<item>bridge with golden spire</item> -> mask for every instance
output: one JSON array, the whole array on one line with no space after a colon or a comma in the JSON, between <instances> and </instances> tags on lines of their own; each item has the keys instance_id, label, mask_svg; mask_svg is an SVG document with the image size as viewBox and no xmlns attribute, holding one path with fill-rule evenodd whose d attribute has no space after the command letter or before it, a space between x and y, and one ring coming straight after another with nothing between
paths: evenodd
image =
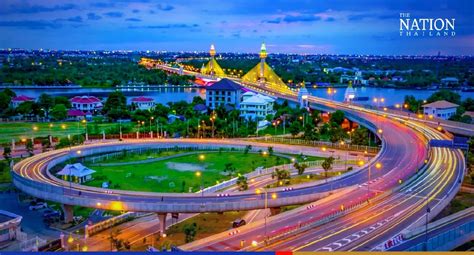
<instances>
[{"instance_id":1,"label":"bridge with golden spire","mask_svg":"<svg viewBox=\"0 0 474 255\"><path fill-rule=\"evenodd\" d=\"M179 67L173 66L162 61L148 58L142 58L139 63L141 65L151 69L157 68L172 73L176 73L182 75L191 75L197 78L210 79L227 78L239 83L243 86L259 91L263 90L276 92L283 95L296 95L294 91L290 89L265 61L268 55L265 43L262 43L259 54L260 62L240 79L238 78L228 76L220 66L215 58L216 52L214 44L211 45L209 53L210 55L210 60L205 64L201 68L199 73L195 69L182 64L183 63L178 64Z\"/></svg>"}]
</instances>

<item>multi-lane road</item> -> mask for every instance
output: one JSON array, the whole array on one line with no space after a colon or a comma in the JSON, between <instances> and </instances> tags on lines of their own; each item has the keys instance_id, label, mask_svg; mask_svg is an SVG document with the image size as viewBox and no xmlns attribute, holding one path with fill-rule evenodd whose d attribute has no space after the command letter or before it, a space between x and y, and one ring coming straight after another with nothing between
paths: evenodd
<instances>
[{"instance_id":1,"label":"multi-lane road","mask_svg":"<svg viewBox=\"0 0 474 255\"><path fill-rule=\"evenodd\" d=\"M437 148L432 148L428 157L427 140L444 138L442 134L433 129L412 121L406 121L393 114L389 115L360 107L309 96L307 100L313 106L323 109L339 109L345 111L349 117L364 121L383 140L383 147L376 161L370 162L365 169L337 180L320 185L289 190L276 189L270 190L271 200L265 194L251 191L221 196L213 195L167 194L123 191L108 192L102 189L73 185L67 188L68 184L52 176L47 170L53 165L75 155L66 149L41 154L20 162L14 168L14 183L21 189L36 196L67 204L121 210L165 212L195 212L260 209L266 207L275 207L312 202L333 190L353 186L350 193L336 193L329 199L323 199L308 209L302 208L269 218L264 225L262 220L243 227L237 235L229 236L225 233L183 246L187 249L212 250L236 250L249 247L252 242L258 244L256 248L267 250L279 249L308 250L372 249L385 240L414 224L418 224L423 217L426 200L432 208L432 214L442 207L459 186L458 182L464 171L463 158L461 151ZM316 227L301 233L297 232L279 242L269 243L265 240L318 219L324 219L338 211L365 203L370 198L370 204L356 211L335 219L331 223ZM145 141L133 142L127 141L118 143L82 146L74 149L85 155L146 146L159 146L171 141ZM202 144L220 146L236 146L239 142L231 140L175 140L172 142L184 145ZM256 87L256 84L245 85L284 98L296 100L295 93L286 91L282 94L267 87ZM281 145L274 145L275 151L290 152L295 146ZM397 190L418 172L419 176L404 188ZM420 170L426 160L426 166ZM240 246L243 240L244 246Z\"/></svg>"}]
</instances>

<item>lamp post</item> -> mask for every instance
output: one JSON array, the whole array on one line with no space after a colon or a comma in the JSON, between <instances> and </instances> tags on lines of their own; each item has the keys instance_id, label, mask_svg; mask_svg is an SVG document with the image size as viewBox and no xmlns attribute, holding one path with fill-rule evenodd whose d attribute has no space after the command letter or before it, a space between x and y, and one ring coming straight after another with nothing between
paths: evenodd
<instances>
[{"instance_id":1,"label":"lamp post","mask_svg":"<svg viewBox=\"0 0 474 255\"><path fill-rule=\"evenodd\" d=\"M88 134L87 121L88 120L84 119L81 121L84 125L85 123L85 140L88 141Z\"/></svg>"},{"instance_id":2,"label":"lamp post","mask_svg":"<svg viewBox=\"0 0 474 255\"><path fill-rule=\"evenodd\" d=\"M268 207L268 191L266 188L262 188L260 189L256 189L256 194L259 195L263 192L260 190L263 190L264 194L264 208L265 212L264 223L265 241L265 245L266 244L268 239L267 228L267 219L268 215L267 211ZM271 199L276 199L277 197L276 193L273 193L271 197L273 198Z\"/></svg>"},{"instance_id":3,"label":"lamp post","mask_svg":"<svg viewBox=\"0 0 474 255\"><path fill-rule=\"evenodd\" d=\"M196 171L195 176L196 174L196 177L200 178L201 186L200 184L201 195L202 199L203 197L203 180L201 171ZM202 202L204 203L203 200Z\"/></svg>"},{"instance_id":4,"label":"lamp post","mask_svg":"<svg viewBox=\"0 0 474 255\"><path fill-rule=\"evenodd\" d=\"M152 115L149 120L149 128L150 138L153 138L153 133L152 129L151 124L154 119L154 118Z\"/></svg>"},{"instance_id":5,"label":"lamp post","mask_svg":"<svg viewBox=\"0 0 474 255\"><path fill-rule=\"evenodd\" d=\"M214 122L216 118L216 114L214 110L211 115L210 120L212 124L212 138L214 138L214 131L215 133L214 128Z\"/></svg>"}]
</instances>

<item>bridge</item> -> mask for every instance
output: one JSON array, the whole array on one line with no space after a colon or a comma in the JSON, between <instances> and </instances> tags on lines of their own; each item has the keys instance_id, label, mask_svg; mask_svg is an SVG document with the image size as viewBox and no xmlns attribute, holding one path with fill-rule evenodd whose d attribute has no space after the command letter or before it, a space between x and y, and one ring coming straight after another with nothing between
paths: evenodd
<instances>
[{"instance_id":1,"label":"bridge","mask_svg":"<svg viewBox=\"0 0 474 255\"><path fill-rule=\"evenodd\" d=\"M215 212L269 208L278 208L288 205L316 202L312 209L278 215L264 228L279 234L274 238L269 234L262 235L264 226L262 222L243 227L238 235L230 237L226 234L186 245L185 249L213 250L221 248L222 243L231 243L238 248L241 240L254 240L259 244L256 248L281 249L281 243L269 244L270 240L276 240L287 233L293 235L292 240L283 247L291 247L295 250L310 250L365 249L373 247L405 229L416 226L425 215L423 204L427 200L432 208L429 218L434 217L456 193L465 170L464 159L462 151L444 148L427 148L427 142L432 139L447 139L446 135L420 122L401 115L310 96L299 97L296 92L276 82L267 82L273 78L264 62L266 51L261 57L258 81L232 79L253 90L297 102L306 101L313 107L326 111L343 110L348 118L358 122L372 130L382 140L382 148L375 161L370 162L362 171L326 184L289 190L273 189L268 191L275 195L268 202L264 195L251 191L219 196L215 194L179 194L135 192L119 190L110 191L65 182L54 177L49 171L53 166L79 155L73 152L81 150L81 156L144 147L167 146L171 143L186 146L243 146L250 143L233 140L194 140L132 141L87 145L43 153L21 161L13 167L13 182L21 190L34 196L62 203L69 220L73 205L113 210L150 211L158 213L162 220L169 212ZM339 211L331 228L312 228L309 232L298 224L289 231L281 222L293 223L305 221L308 225L319 223L314 219L315 211L322 222ZM176 73L207 77L199 73L184 70L180 67L171 67L161 62L153 62L153 67ZM353 186L352 196L339 196L335 194L330 201L318 202L333 190ZM286 151L290 148L274 144L275 151ZM353 214L348 208L362 208ZM254 144L256 148L269 145Z\"/></svg>"}]
</instances>

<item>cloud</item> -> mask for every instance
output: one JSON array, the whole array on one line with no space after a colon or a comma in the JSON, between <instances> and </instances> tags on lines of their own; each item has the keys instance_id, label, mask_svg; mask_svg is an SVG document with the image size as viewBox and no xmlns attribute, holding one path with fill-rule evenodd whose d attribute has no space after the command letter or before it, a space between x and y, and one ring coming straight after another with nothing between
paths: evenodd
<instances>
[{"instance_id":1,"label":"cloud","mask_svg":"<svg viewBox=\"0 0 474 255\"><path fill-rule=\"evenodd\" d=\"M333 17L328 17L324 20L327 22L334 22L335 20L335 18Z\"/></svg>"},{"instance_id":2,"label":"cloud","mask_svg":"<svg viewBox=\"0 0 474 255\"><path fill-rule=\"evenodd\" d=\"M113 11L111 12L103 13L103 15L104 15L111 18L118 18L123 17L123 12Z\"/></svg>"},{"instance_id":3,"label":"cloud","mask_svg":"<svg viewBox=\"0 0 474 255\"><path fill-rule=\"evenodd\" d=\"M102 17L96 14L91 12L92 13L88 13L87 16L88 20L100 20Z\"/></svg>"},{"instance_id":4,"label":"cloud","mask_svg":"<svg viewBox=\"0 0 474 255\"><path fill-rule=\"evenodd\" d=\"M135 13L135 14L140 12L141 11L137 9L133 9L132 12Z\"/></svg>"},{"instance_id":5,"label":"cloud","mask_svg":"<svg viewBox=\"0 0 474 255\"><path fill-rule=\"evenodd\" d=\"M37 20L21 20L19 21L0 21L0 27L13 27L31 29L33 30L50 28L55 29L60 28L61 24L58 22L51 21Z\"/></svg>"},{"instance_id":6,"label":"cloud","mask_svg":"<svg viewBox=\"0 0 474 255\"><path fill-rule=\"evenodd\" d=\"M37 13L48 12L65 11L72 10L77 8L77 6L73 4L66 4L50 6L39 5L19 4L12 4L6 8L2 7L3 10L0 13L7 14L12 14L16 13L23 14L33 14Z\"/></svg>"},{"instance_id":7,"label":"cloud","mask_svg":"<svg viewBox=\"0 0 474 255\"><path fill-rule=\"evenodd\" d=\"M137 26L130 26L127 28L134 29L138 29L142 28L149 29L163 29L182 28L196 28L200 26L197 24L187 24L179 23L177 24L171 24L155 25Z\"/></svg>"},{"instance_id":8,"label":"cloud","mask_svg":"<svg viewBox=\"0 0 474 255\"><path fill-rule=\"evenodd\" d=\"M72 22L81 23L83 20L81 16L74 16L76 17L71 17L66 19L66 21Z\"/></svg>"},{"instance_id":9,"label":"cloud","mask_svg":"<svg viewBox=\"0 0 474 255\"><path fill-rule=\"evenodd\" d=\"M277 24L281 23L282 18L281 20L281 18L275 18L277 19L267 20L262 21L262 23Z\"/></svg>"},{"instance_id":10,"label":"cloud","mask_svg":"<svg viewBox=\"0 0 474 255\"><path fill-rule=\"evenodd\" d=\"M161 4L158 4L157 7L159 10L164 11L170 11L174 9L175 9L175 7L170 5L164 4L165 5Z\"/></svg>"},{"instance_id":11,"label":"cloud","mask_svg":"<svg viewBox=\"0 0 474 255\"><path fill-rule=\"evenodd\" d=\"M98 2L97 3L93 3L89 4L93 7L100 8L110 8L115 6L115 3L113 2Z\"/></svg>"},{"instance_id":12,"label":"cloud","mask_svg":"<svg viewBox=\"0 0 474 255\"><path fill-rule=\"evenodd\" d=\"M321 18L320 16L312 15L286 15L283 19L283 21L287 23L304 22L312 22L321 20Z\"/></svg>"},{"instance_id":13,"label":"cloud","mask_svg":"<svg viewBox=\"0 0 474 255\"><path fill-rule=\"evenodd\" d=\"M138 18L127 18L126 21L137 22L141 22L142 20Z\"/></svg>"}]
</instances>

